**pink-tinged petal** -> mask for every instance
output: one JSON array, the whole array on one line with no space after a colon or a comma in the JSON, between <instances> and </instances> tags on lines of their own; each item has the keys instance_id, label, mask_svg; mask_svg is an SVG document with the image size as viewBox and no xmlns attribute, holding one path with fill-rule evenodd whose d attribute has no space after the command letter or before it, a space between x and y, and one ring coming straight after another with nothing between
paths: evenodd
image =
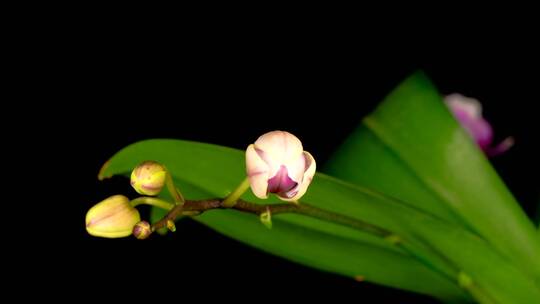
<instances>
[{"instance_id":1,"label":"pink-tinged petal","mask_svg":"<svg viewBox=\"0 0 540 304\"><path fill-rule=\"evenodd\" d=\"M268 180L268 187L267 191L270 193L275 193L278 195L284 195L288 192L295 188L299 184L293 180L289 177L287 169L285 166L281 166L277 174Z\"/></svg>"},{"instance_id":2,"label":"pink-tinged petal","mask_svg":"<svg viewBox=\"0 0 540 304\"><path fill-rule=\"evenodd\" d=\"M290 133L283 131L272 131L261 136L255 141L255 146L259 153L263 154L261 157L265 160L271 169L270 176L275 175L280 168L281 165L287 165L294 160L296 160L302 154L303 150L302 144L298 138Z\"/></svg>"},{"instance_id":3,"label":"pink-tinged petal","mask_svg":"<svg viewBox=\"0 0 540 304\"><path fill-rule=\"evenodd\" d=\"M247 147L246 153L246 172L249 179L251 188L255 196L259 198L264 199L268 197L267 190L268 186L269 172L270 169L266 162L261 158L255 149L255 146L252 144Z\"/></svg>"},{"instance_id":4,"label":"pink-tinged petal","mask_svg":"<svg viewBox=\"0 0 540 304\"><path fill-rule=\"evenodd\" d=\"M462 124L466 129L467 131L477 143L481 149L485 151L491 144L493 140L493 133L492 128L488 122L481 118L480 119Z\"/></svg>"},{"instance_id":5,"label":"pink-tinged petal","mask_svg":"<svg viewBox=\"0 0 540 304\"><path fill-rule=\"evenodd\" d=\"M490 151L492 150L491 146L493 141L493 130L489 122L482 117L482 109L480 103L475 99L466 97L459 94L451 94L446 97L445 101L451 111L456 119L460 124L470 135L481 149L488 155L498 154L501 151L506 150L504 145L500 147L503 149L501 150Z\"/></svg>"},{"instance_id":6,"label":"pink-tinged petal","mask_svg":"<svg viewBox=\"0 0 540 304\"><path fill-rule=\"evenodd\" d=\"M493 139L493 133L492 129L490 125L487 121L482 118L474 118L462 113L458 111L454 115L460 124L474 140L478 144L483 151L490 146Z\"/></svg>"},{"instance_id":7,"label":"pink-tinged petal","mask_svg":"<svg viewBox=\"0 0 540 304\"><path fill-rule=\"evenodd\" d=\"M306 193L308 188L311 183L314 176L316 172L316 164L315 160L312 155L308 152L304 150L303 155L305 159L306 169L303 175L301 183L299 184L284 195L278 197L282 200L287 201L297 201Z\"/></svg>"},{"instance_id":8,"label":"pink-tinged petal","mask_svg":"<svg viewBox=\"0 0 540 304\"><path fill-rule=\"evenodd\" d=\"M258 155L261 160L265 163L268 168L268 175L270 176L274 176L278 171L281 166L282 165L281 160L273 158L268 152L267 154L264 150L257 148L254 144L254 149L255 151Z\"/></svg>"},{"instance_id":9,"label":"pink-tinged petal","mask_svg":"<svg viewBox=\"0 0 540 304\"><path fill-rule=\"evenodd\" d=\"M464 96L458 93L454 93L449 95L445 97L445 102L450 109L455 115L466 116L472 118L482 118L482 107L480 102L476 99Z\"/></svg>"},{"instance_id":10,"label":"pink-tinged petal","mask_svg":"<svg viewBox=\"0 0 540 304\"><path fill-rule=\"evenodd\" d=\"M284 165L287 169L288 175L292 180L298 183L300 183L301 182L307 167L305 157L303 153L299 154L295 159L291 159L284 163Z\"/></svg>"}]
</instances>

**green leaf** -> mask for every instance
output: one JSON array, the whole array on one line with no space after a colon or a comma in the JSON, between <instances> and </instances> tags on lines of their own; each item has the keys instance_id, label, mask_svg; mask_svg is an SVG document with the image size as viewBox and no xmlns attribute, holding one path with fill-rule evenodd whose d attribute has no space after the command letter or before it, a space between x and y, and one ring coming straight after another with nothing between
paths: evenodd
<instances>
[{"instance_id":1,"label":"green leaf","mask_svg":"<svg viewBox=\"0 0 540 304\"><path fill-rule=\"evenodd\" d=\"M420 72L409 78L388 96L381 104L345 142L327 164L325 172L359 185L368 186L405 201L429 213L453 223L465 223L464 226L482 236L508 259L537 280L540 280L540 242L536 236L533 225L477 146L454 119L443 102L441 97L428 79Z\"/></svg>"},{"instance_id":2,"label":"green leaf","mask_svg":"<svg viewBox=\"0 0 540 304\"><path fill-rule=\"evenodd\" d=\"M412 206L445 220L465 226L463 221L434 191L430 190L420 178L390 149L386 146L368 129L363 125L352 133L332 156L328 162L324 164L322 171L344 180L379 191L389 196L398 198Z\"/></svg>"},{"instance_id":3,"label":"green leaf","mask_svg":"<svg viewBox=\"0 0 540 304\"><path fill-rule=\"evenodd\" d=\"M427 279L428 267L419 272L427 275L411 276L411 270L400 269L401 262L396 263L395 275L404 271L397 281L382 270L390 262L389 253L398 254L381 244L377 245L364 234L346 235L321 221L310 225L301 215L273 216L274 227L271 231L261 225L256 216L243 214L233 210L211 211L198 218L218 230L238 239L278 255L318 268L348 275L359 272L370 281L434 295L440 298L458 298L462 297L455 288L458 270L464 272L491 297L502 303L530 303L540 301L540 291L532 281L497 253L483 240L466 230L372 191L354 186L318 173L304 199L312 205L373 223L404 236L406 240L416 243L421 242L419 248L421 257L426 258L431 270L438 269L430 275L439 279L431 282ZM104 170L104 175L127 174L142 160L151 159L164 163L180 183L181 191L189 190L189 185L202 189L205 193L185 193L190 199L205 194L223 197L235 187L245 176L244 155L242 151L211 145L177 140L150 140L131 145L118 153L109 161L109 167ZM362 246L362 250L350 249L354 254L328 260L330 252L342 251L354 244ZM449 262L454 271L455 277L450 277L439 264L438 255ZM288 233L294 233L296 242L281 240ZM309 250L302 250L303 246L320 245L319 239L326 245ZM365 247L373 247L372 254L361 255ZM250 201L261 202L248 193L243 198ZM249 219L260 228L243 226ZM401 253L411 264L404 268L411 267L414 260ZM298 228L278 234L291 225ZM265 238L260 237L260 230L264 231ZM384 248L385 254L377 253ZM358 259L364 261L360 266ZM424 249L431 248L431 252Z\"/></svg>"},{"instance_id":4,"label":"green leaf","mask_svg":"<svg viewBox=\"0 0 540 304\"><path fill-rule=\"evenodd\" d=\"M374 242L370 239L363 241L359 237L349 238L348 232L345 237L337 236L335 232L308 228L323 222L293 215L276 215L272 217L273 227L270 231L261 224L257 216L232 210L216 210L202 214L194 219L223 234L261 250L313 268L375 283L434 296L446 302L453 303L468 301L468 297L458 287L431 270L421 263L382 241ZM212 197L212 193L207 192L182 180L175 178L175 183L181 187L184 194L188 197L198 199ZM320 223L309 223L311 221Z\"/></svg>"},{"instance_id":5,"label":"green leaf","mask_svg":"<svg viewBox=\"0 0 540 304\"><path fill-rule=\"evenodd\" d=\"M418 238L430 247L450 261L457 270L467 273L493 298L502 303L532 303L540 300L540 290L530 278L499 254L484 240L462 228L422 212L417 211L400 203L352 186L321 174L317 179L317 185L310 190L307 200L317 206L322 206L331 202L333 211L368 221L372 219L377 219L374 223L388 229L409 237L413 236Z\"/></svg>"},{"instance_id":6,"label":"green leaf","mask_svg":"<svg viewBox=\"0 0 540 304\"><path fill-rule=\"evenodd\" d=\"M194 218L221 232L245 243L263 250L315 268L351 277L362 276L367 281L430 295L448 302L457 302L469 298L456 284L387 242L371 235L338 225L296 215L273 215L273 229L268 231L259 221L257 216L226 210L215 210ZM245 177L243 152L237 150L206 144L176 140L148 140L131 145L114 156L103 170L101 178L118 174L128 175L137 164L149 158L165 164L175 177L175 182L185 196L191 199L200 199L212 197L224 197ZM151 211L153 223L165 214L162 210L155 208ZM263 202L248 192L242 198L255 202Z\"/></svg>"}]
</instances>

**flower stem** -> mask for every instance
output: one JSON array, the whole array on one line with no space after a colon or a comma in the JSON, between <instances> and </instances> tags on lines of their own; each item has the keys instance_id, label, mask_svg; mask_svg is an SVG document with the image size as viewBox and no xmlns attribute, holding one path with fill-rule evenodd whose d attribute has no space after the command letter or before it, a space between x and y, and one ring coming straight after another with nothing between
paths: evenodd
<instances>
[{"instance_id":1,"label":"flower stem","mask_svg":"<svg viewBox=\"0 0 540 304\"><path fill-rule=\"evenodd\" d=\"M142 204L149 205L161 208L166 210L170 210L174 208L176 206L166 201L153 197L148 197L144 196L146 197L139 197L130 201L131 207L135 207Z\"/></svg>"},{"instance_id":2,"label":"flower stem","mask_svg":"<svg viewBox=\"0 0 540 304\"><path fill-rule=\"evenodd\" d=\"M176 187L173 180L172 176L169 171L170 170L165 169L166 171L166 184L167 188L174 200L176 205L183 205L185 200L181 193L180 192Z\"/></svg>"},{"instance_id":3,"label":"flower stem","mask_svg":"<svg viewBox=\"0 0 540 304\"><path fill-rule=\"evenodd\" d=\"M166 220L174 219L178 216L191 214L195 211L201 213L210 210L217 209L230 208L241 211L258 215L265 212L269 212L273 215L283 213L295 213L320 219L326 221L350 227L351 228L364 231L378 236L386 238L393 243L398 243L402 240L392 232L363 221L305 204L272 204L264 205L252 203L242 200L232 200L234 204L229 204L230 207L226 206L227 200L211 199L209 200L202 200L198 201L186 200L184 206L175 206L168 204L170 210L162 224L166 224ZM237 192L236 190L228 197L232 197ZM154 226L161 226L158 221ZM157 230L162 227L156 227ZM150 199L159 200L154 198ZM237 190L241 188L241 185Z\"/></svg>"},{"instance_id":4,"label":"flower stem","mask_svg":"<svg viewBox=\"0 0 540 304\"><path fill-rule=\"evenodd\" d=\"M222 207L229 208L234 207L240 197L248 190L250 186L249 179L247 178L242 181L242 182L235 190L224 199L222 203Z\"/></svg>"}]
</instances>

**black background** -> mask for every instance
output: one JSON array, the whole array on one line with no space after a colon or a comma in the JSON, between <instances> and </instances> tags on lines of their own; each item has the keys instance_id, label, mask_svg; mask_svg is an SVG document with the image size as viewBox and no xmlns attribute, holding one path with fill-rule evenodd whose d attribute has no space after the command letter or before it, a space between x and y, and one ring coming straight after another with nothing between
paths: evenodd
<instances>
[{"instance_id":1,"label":"black background","mask_svg":"<svg viewBox=\"0 0 540 304\"><path fill-rule=\"evenodd\" d=\"M399 302L433 303L429 298L316 271L261 252L222 236L192 221L180 222L175 235L153 238L143 242L132 239L109 240L90 237L85 233L84 216L89 207L110 195L119 193L135 196L126 179L118 178L98 183L96 175L103 162L124 146L145 138L179 138L213 143L243 149L262 133L277 129L288 130L299 137L321 165L355 127L399 82L418 69L424 70L443 94L458 92L479 99L484 106L484 114L493 124L498 140L510 135L515 136L516 144L508 153L493 160L494 166L528 213L532 215L539 200L538 178L531 173L538 165L536 108L538 76L531 72L539 69L534 49L520 45L513 53L492 52L499 42L479 49L454 37L445 37L441 46L410 52L408 42L368 41L360 37L328 37L324 40L247 36L242 38L223 35L195 39L128 35L119 30L105 35L92 35L91 31L75 32L63 49L53 47L52 53L36 60L40 79L51 77L41 89L54 101L35 107L38 112L42 107L56 114L40 118L51 123L53 136L36 139L63 149L46 149L43 155L60 160L71 190L54 203L64 227L52 235L52 239L63 245L61 264L75 280L85 281L85 276L103 275L99 284L104 292L119 282L141 286L141 291L168 286L168 292L192 292L203 298L216 296L248 301L254 296L234 291L248 289L258 291L264 297L279 299L292 296L310 300L332 296L361 298L368 302L392 301ZM44 248L44 253L57 254L51 249Z\"/></svg>"}]
</instances>

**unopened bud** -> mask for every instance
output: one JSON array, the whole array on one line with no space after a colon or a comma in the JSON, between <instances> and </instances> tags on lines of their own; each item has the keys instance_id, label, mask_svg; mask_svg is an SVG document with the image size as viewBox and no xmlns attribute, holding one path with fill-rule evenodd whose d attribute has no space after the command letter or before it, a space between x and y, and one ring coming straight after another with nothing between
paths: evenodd
<instances>
[{"instance_id":1,"label":"unopened bud","mask_svg":"<svg viewBox=\"0 0 540 304\"><path fill-rule=\"evenodd\" d=\"M166 175L167 173L165 167L158 163L154 161L145 161L139 165L132 171L131 178L131 184L134 189L140 194L144 195L153 196L159 194L165 184L166 180Z\"/></svg>"},{"instance_id":2,"label":"unopened bud","mask_svg":"<svg viewBox=\"0 0 540 304\"><path fill-rule=\"evenodd\" d=\"M135 224L140 221L140 216L138 211L134 207L130 205L128 198L122 195L116 195L110 197L95 205L86 213L86 229L88 233L94 236L113 238L126 237L130 235Z\"/></svg>"},{"instance_id":3,"label":"unopened bud","mask_svg":"<svg viewBox=\"0 0 540 304\"><path fill-rule=\"evenodd\" d=\"M151 234L152 232L151 225L146 221L139 221L133 228L133 235L138 239L144 239L148 238Z\"/></svg>"},{"instance_id":4,"label":"unopened bud","mask_svg":"<svg viewBox=\"0 0 540 304\"><path fill-rule=\"evenodd\" d=\"M173 220L167 220L167 227L171 232L175 232L176 230L175 224Z\"/></svg>"}]
</instances>

